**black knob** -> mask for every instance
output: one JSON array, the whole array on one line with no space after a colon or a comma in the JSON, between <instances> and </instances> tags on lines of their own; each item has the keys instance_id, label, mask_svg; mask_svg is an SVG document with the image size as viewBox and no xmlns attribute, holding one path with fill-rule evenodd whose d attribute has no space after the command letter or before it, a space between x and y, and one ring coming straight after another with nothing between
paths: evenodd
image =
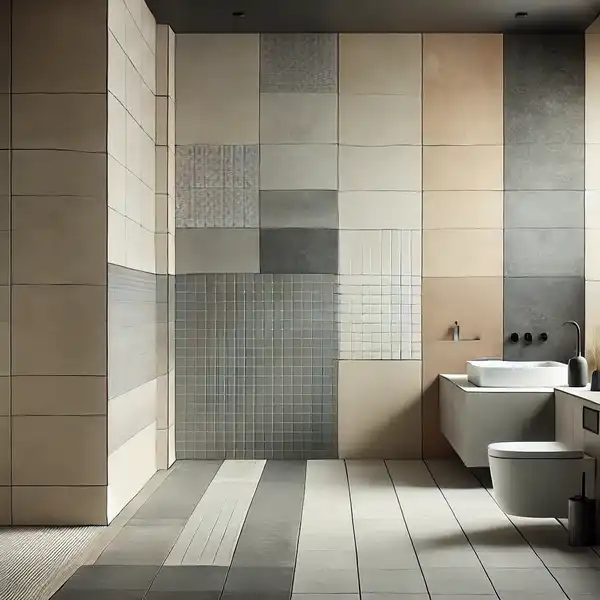
<instances>
[{"instance_id":1,"label":"black knob","mask_svg":"<svg viewBox=\"0 0 600 600\"><path fill-rule=\"evenodd\" d=\"M525 333L524 338L526 344L531 344L533 340L533 338L532 334L528 332L529 333Z\"/></svg>"},{"instance_id":2,"label":"black knob","mask_svg":"<svg viewBox=\"0 0 600 600\"><path fill-rule=\"evenodd\" d=\"M544 332L539 335L539 341L542 342L542 343L547 341L548 339L548 334Z\"/></svg>"},{"instance_id":3,"label":"black knob","mask_svg":"<svg viewBox=\"0 0 600 600\"><path fill-rule=\"evenodd\" d=\"M510 339L512 343L517 343L519 340L519 334L517 333L513 333L510 335Z\"/></svg>"}]
</instances>

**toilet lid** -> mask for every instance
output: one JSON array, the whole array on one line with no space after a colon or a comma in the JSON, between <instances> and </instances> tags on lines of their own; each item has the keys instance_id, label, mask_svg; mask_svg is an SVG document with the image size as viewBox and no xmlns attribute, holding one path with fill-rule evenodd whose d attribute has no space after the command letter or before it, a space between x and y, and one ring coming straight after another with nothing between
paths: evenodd
<instances>
[{"instance_id":1,"label":"toilet lid","mask_svg":"<svg viewBox=\"0 0 600 600\"><path fill-rule=\"evenodd\" d=\"M488 446L488 456L498 458L531 459L557 458L558 459L572 459L583 458L584 454L582 450L573 449L559 442L504 442L500 443L493 443Z\"/></svg>"}]
</instances>

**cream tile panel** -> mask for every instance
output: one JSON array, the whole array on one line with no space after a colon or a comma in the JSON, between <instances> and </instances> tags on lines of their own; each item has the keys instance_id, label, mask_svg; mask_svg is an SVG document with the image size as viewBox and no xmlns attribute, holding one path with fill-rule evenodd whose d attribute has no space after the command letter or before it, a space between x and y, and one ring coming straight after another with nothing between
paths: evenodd
<instances>
[{"instance_id":1,"label":"cream tile panel","mask_svg":"<svg viewBox=\"0 0 600 600\"><path fill-rule=\"evenodd\" d=\"M600 190L585 191L585 227L591 229L600 229Z\"/></svg>"},{"instance_id":2,"label":"cream tile panel","mask_svg":"<svg viewBox=\"0 0 600 600\"><path fill-rule=\"evenodd\" d=\"M339 193L338 197L339 219L339 229L420 229L422 217L421 212L422 196L421 192L369 191L348 191Z\"/></svg>"},{"instance_id":3,"label":"cream tile panel","mask_svg":"<svg viewBox=\"0 0 600 600\"><path fill-rule=\"evenodd\" d=\"M348 146L339 146L339 190L344 191L377 190L406 191L421 191L421 148L416 146L365 147Z\"/></svg>"},{"instance_id":4,"label":"cream tile panel","mask_svg":"<svg viewBox=\"0 0 600 600\"><path fill-rule=\"evenodd\" d=\"M587 35L585 38L586 62L586 89L585 98L586 108L585 113L586 125L585 138L587 143L592 143L596 144L600 143L600 35Z\"/></svg>"},{"instance_id":5,"label":"cream tile panel","mask_svg":"<svg viewBox=\"0 0 600 600\"><path fill-rule=\"evenodd\" d=\"M338 140L338 95L321 93L262 93L260 97L260 144L283 144L306 143L337 144Z\"/></svg>"},{"instance_id":6,"label":"cream tile panel","mask_svg":"<svg viewBox=\"0 0 600 600\"><path fill-rule=\"evenodd\" d=\"M481 145L488 144L503 145L503 36L498 34L424 34L423 39L423 143L427 145Z\"/></svg>"},{"instance_id":7,"label":"cream tile panel","mask_svg":"<svg viewBox=\"0 0 600 600\"><path fill-rule=\"evenodd\" d=\"M260 160L260 189L265 190L292 190L309 189L336 190L338 185L338 146L333 144L327 145L304 145L261 145Z\"/></svg>"},{"instance_id":8,"label":"cream tile panel","mask_svg":"<svg viewBox=\"0 0 600 600\"><path fill-rule=\"evenodd\" d=\"M419 275L421 271L421 231L347 231L340 231L339 240L339 274L346 275Z\"/></svg>"},{"instance_id":9,"label":"cream tile panel","mask_svg":"<svg viewBox=\"0 0 600 600\"><path fill-rule=\"evenodd\" d=\"M340 112L340 144L361 146L416 145L421 145L421 100L418 95L408 96L361 94L343 94L339 96Z\"/></svg>"},{"instance_id":10,"label":"cream tile panel","mask_svg":"<svg viewBox=\"0 0 600 600\"><path fill-rule=\"evenodd\" d=\"M503 193L499 191L442 191L438 192L424 192L423 197L423 229L503 229L503 212L504 208Z\"/></svg>"},{"instance_id":11,"label":"cream tile panel","mask_svg":"<svg viewBox=\"0 0 600 600\"><path fill-rule=\"evenodd\" d=\"M421 34L341 34L339 42L340 46L340 93L367 94L394 94L414 96L421 96Z\"/></svg>"},{"instance_id":12,"label":"cream tile panel","mask_svg":"<svg viewBox=\"0 0 600 600\"><path fill-rule=\"evenodd\" d=\"M339 458L378 458L419 459L421 454L421 361L339 361L339 386L338 401L339 423ZM364 402L368 396L369 402Z\"/></svg>"},{"instance_id":13,"label":"cream tile panel","mask_svg":"<svg viewBox=\"0 0 600 600\"><path fill-rule=\"evenodd\" d=\"M13 421L13 485L105 485L107 476L106 471L106 416L14 416Z\"/></svg>"},{"instance_id":14,"label":"cream tile panel","mask_svg":"<svg viewBox=\"0 0 600 600\"><path fill-rule=\"evenodd\" d=\"M150 273L155 272L155 234L129 219L126 219L125 223L126 247L126 266L133 269L142 270Z\"/></svg>"},{"instance_id":15,"label":"cream tile panel","mask_svg":"<svg viewBox=\"0 0 600 600\"><path fill-rule=\"evenodd\" d=\"M494 230L462 229L443 230L424 230L423 235L423 277L470 277L503 276L503 233L502 229Z\"/></svg>"},{"instance_id":16,"label":"cream tile panel","mask_svg":"<svg viewBox=\"0 0 600 600\"><path fill-rule=\"evenodd\" d=\"M113 209L123 214L126 212L126 197L127 193L126 186L126 181L127 175L126 168L113 157L109 155L107 163L108 175L108 206Z\"/></svg>"},{"instance_id":17,"label":"cream tile panel","mask_svg":"<svg viewBox=\"0 0 600 600\"><path fill-rule=\"evenodd\" d=\"M179 34L177 38L176 71L177 120L176 127L177 144L255 144L259 142L259 34L254 34ZM197 106L202 106L203 110L199 112Z\"/></svg>"},{"instance_id":18,"label":"cream tile panel","mask_svg":"<svg viewBox=\"0 0 600 600\"><path fill-rule=\"evenodd\" d=\"M127 56L119 43L113 34L109 31L108 40L108 91L112 93L125 107L126 104L126 84ZM121 0L117 0L119 3Z\"/></svg>"},{"instance_id":19,"label":"cream tile panel","mask_svg":"<svg viewBox=\"0 0 600 600\"><path fill-rule=\"evenodd\" d=\"M503 146L424 146L423 151L423 190L430 191L487 190L503 190Z\"/></svg>"},{"instance_id":20,"label":"cream tile panel","mask_svg":"<svg viewBox=\"0 0 600 600\"><path fill-rule=\"evenodd\" d=\"M125 47L125 25L127 8L124 0L108 0L108 24L109 30L119 42L121 46Z\"/></svg>"},{"instance_id":21,"label":"cream tile panel","mask_svg":"<svg viewBox=\"0 0 600 600\"><path fill-rule=\"evenodd\" d=\"M127 266L127 250L126 223L127 219L122 215L111 208L108 208L108 233L107 256L108 262L116 265Z\"/></svg>"},{"instance_id":22,"label":"cream tile panel","mask_svg":"<svg viewBox=\"0 0 600 600\"><path fill-rule=\"evenodd\" d=\"M585 235L585 276L587 280L600 281L600 229L587 229Z\"/></svg>"},{"instance_id":23,"label":"cream tile panel","mask_svg":"<svg viewBox=\"0 0 600 600\"><path fill-rule=\"evenodd\" d=\"M586 144L585 149L585 184L586 190L600 190L600 143Z\"/></svg>"},{"instance_id":24,"label":"cream tile panel","mask_svg":"<svg viewBox=\"0 0 600 600\"><path fill-rule=\"evenodd\" d=\"M11 483L11 419L7 416L2 416L0 419L0 486L9 486Z\"/></svg>"}]
</instances>

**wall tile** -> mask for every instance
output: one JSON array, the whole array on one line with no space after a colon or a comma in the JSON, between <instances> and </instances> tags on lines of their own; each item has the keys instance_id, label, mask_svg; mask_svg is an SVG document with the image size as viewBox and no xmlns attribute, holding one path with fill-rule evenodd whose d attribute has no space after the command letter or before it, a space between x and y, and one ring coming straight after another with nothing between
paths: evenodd
<instances>
[{"instance_id":1,"label":"wall tile","mask_svg":"<svg viewBox=\"0 0 600 600\"><path fill-rule=\"evenodd\" d=\"M422 192L365 191L347 191L339 193L338 197L339 211L339 229L420 229L422 220Z\"/></svg>"},{"instance_id":2,"label":"wall tile","mask_svg":"<svg viewBox=\"0 0 600 600\"><path fill-rule=\"evenodd\" d=\"M586 143L600 143L600 110L597 109L600 101L600 35L586 35L585 40L585 137Z\"/></svg>"},{"instance_id":3,"label":"wall tile","mask_svg":"<svg viewBox=\"0 0 600 600\"><path fill-rule=\"evenodd\" d=\"M499 191L431 191L423 193L423 229L501 229L503 225L503 193Z\"/></svg>"},{"instance_id":4,"label":"wall tile","mask_svg":"<svg viewBox=\"0 0 600 600\"><path fill-rule=\"evenodd\" d=\"M408 230L398 231L352 231L346 230L340 232L339 251L339 263L340 274L347 275L420 275L421 269L421 232Z\"/></svg>"},{"instance_id":5,"label":"wall tile","mask_svg":"<svg viewBox=\"0 0 600 600\"><path fill-rule=\"evenodd\" d=\"M128 219L119 213L112 209L108 208L107 218L108 222L107 257L107 262L118 265L127 266L127 239L126 232Z\"/></svg>"},{"instance_id":6,"label":"wall tile","mask_svg":"<svg viewBox=\"0 0 600 600\"><path fill-rule=\"evenodd\" d=\"M429 145L501 145L503 141L503 54L501 35L479 34L424 34L423 39L423 143Z\"/></svg>"},{"instance_id":7,"label":"wall tile","mask_svg":"<svg viewBox=\"0 0 600 600\"><path fill-rule=\"evenodd\" d=\"M261 145L260 158L260 189L265 190L289 190L312 189L335 190L338 186L338 145L299 145Z\"/></svg>"},{"instance_id":8,"label":"wall tile","mask_svg":"<svg viewBox=\"0 0 600 600\"><path fill-rule=\"evenodd\" d=\"M583 276L584 268L584 229L515 229L505 231L504 269L505 275L509 277L544 276Z\"/></svg>"},{"instance_id":9,"label":"wall tile","mask_svg":"<svg viewBox=\"0 0 600 600\"><path fill-rule=\"evenodd\" d=\"M11 7L10 3L5 1L0 8L0 93L10 93L11 51L11 16L10 11Z\"/></svg>"},{"instance_id":10,"label":"wall tile","mask_svg":"<svg viewBox=\"0 0 600 600\"><path fill-rule=\"evenodd\" d=\"M584 190L584 144L520 144L505 146L505 190Z\"/></svg>"},{"instance_id":11,"label":"wall tile","mask_svg":"<svg viewBox=\"0 0 600 600\"><path fill-rule=\"evenodd\" d=\"M0 416L9 416L11 411L10 412L11 404L11 379L9 374L5 376L0 376Z\"/></svg>"},{"instance_id":12,"label":"wall tile","mask_svg":"<svg viewBox=\"0 0 600 600\"><path fill-rule=\"evenodd\" d=\"M339 458L356 459L372 458L421 459L421 363L416 361L393 362L341 361L339 367ZM368 405L364 401L366 397L370 398Z\"/></svg>"},{"instance_id":13,"label":"wall tile","mask_svg":"<svg viewBox=\"0 0 600 600\"><path fill-rule=\"evenodd\" d=\"M49 486L34 487L28 486L12 487L13 504L13 524L21 526L47 526L106 525L106 497L107 491L106 486L97 486L89 487L81 486L71 487Z\"/></svg>"},{"instance_id":14,"label":"wall tile","mask_svg":"<svg viewBox=\"0 0 600 600\"><path fill-rule=\"evenodd\" d=\"M505 228L584 228L584 193L577 191L548 191L505 192L504 196L505 212Z\"/></svg>"},{"instance_id":15,"label":"wall tile","mask_svg":"<svg viewBox=\"0 0 600 600\"><path fill-rule=\"evenodd\" d=\"M589 229L585 231L585 277L587 280L600 281L600 229Z\"/></svg>"},{"instance_id":16,"label":"wall tile","mask_svg":"<svg viewBox=\"0 0 600 600\"><path fill-rule=\"evenodd\" d=\"M176 94L178 106L177 111L176 136L178 144L206 143L211 144L257 144L259 136L259 34L221 34L217 35L179 34L177 38L176 71ZM159 91L164 95L165 89L159 86ZM201 105L202 111L196 110Z\"/></svg>"},{"instance_id":17,"label":"wall tile","mask_svg":"<svg viewBox=\"0 0 600 600\"><path fill-rule=\"evenodd\" d=\"M126 83L127 57L121 45L117 40L113 32L109 32L108 39L108 62L107 85L107 90L111 93L124 105L126 104ZM110 4L109 6L109 14L110 12Z\"/></svg>"},{"instance_id":18,"label":"wall tile","mask_svg":"<svg viewBox=\"0 0 600 600\"><path fill-rule=\"evenodd\" d=\"M340 34L340 94L394 94L420 97L421 92L421 34Z\"/></svg>"},{"instance_id":19,"label":"wall tile","mask_svg":"<svg viewBox=\"0 0 600 600\"><path fill-rule=\"evenodd\" d=\"M259 231L248 229L237 230L225 229L178 229L175 237L177 262L176 266L178 274L189 273L258 273L260 269L259 254Z\"/></svg>"},{"instance_id":20,"label":"wall tile","mask_svg":"<svg viewBox=\"0 0 600 600\"><path fill-rule=\"evenodd\" d=\"M421 145L421 100L418 95L403 96L395 95L351 94L343 94L339 96L340 110L340 144L363 146L402 145L400 144Z\"/></svg>"},{"instance_id":21,"label":"wall tile","mask_svg":"<svg viewBox=\"0 0 600 600\"><path fill-rule=\"evenodd\" d=\"M520 278L506 278L504 292L505 303L504 322L505 341L504 356L506 360L557 360L566 362L575 352L575 335L571 328L561 326L567 320L576 320L584 329L584 304L585 296L584 281L582 277L522 277ZM525 332L533 333L534 343L527 347L521 342L513 344L507 339L513 331L519 333L522 339ZM539 334L544 332L550 336L544 344L537 341Z\"/></svg>"},{"instance_id":22,"label":"wall tile","mask_svg":"<svg viewBox=\"0 0 600 600\"><path fill-rule=\"evenodd\" d=\"M590 372L600 368L600 312L597 307L600 306L600 281L585 281L585 355L587 359Z\"/></svg>"},{"instance_id":23,"label":"wall tile","mask_svg":"<svg viewBox=\"0 0 600 600\"><path fill-rule=\"evenodd\" d=\"M51 415L55 416L66 415L106 415L107 395L106 377L52 376L22 376L12 378L12 415Z\"/></svg>"},{"instance_id":24,"label":"wall tile","mask_svg":"<svg viewBox=\"0 0 600 600\"><path fill-rule=\"evenodd\" d=\"M260 233L260 273L295 274L336 274L338 270L338 229L262 229Z\"/></svg>"},{"instance_id":25,"label":"wall tile","mask_svg":"<svg viewBox=\"0 0 600 600\"><path fill-rule=\"evenodd\" d=\"M333 144L338 143L338 95L334 93L296 93L292 94L282 93L269 93L260 95L260 144L312 143Z\"/></svg>"},{"instance_id":26,"label":"wall tile","mask_svg":"<svg viewBox=\"0 0 600 600\"><path fill-rule=\"evenodd\" d=\"M503 190L503 146L428 146L423 148L423 190L430 191L487 190Z\"/></svg>"},{"instance_id":27,"label":"wall tile","mask_svg":"<svg viewBox=\"0 0 600 600\"><path fill-rule=\"evenodd\" d=\"M584 143L585 80L584 35L539 35L504 35L505 87L504 115L505 119L505 140L507 144L532 143Z\"/></svg>"},{"instance_id":28,"label":"wall tile","mask_svg":"<svg viewBox=\"0 0 600 600\"><path fill-rule=\"evenodd\" d=\"M74 416L70 417L48 416L15 416L13 420L13 451L12 460L14 485L106 485L106 416Z\"/></svg>"},{"instance_id":29,"label":"wall tile","mask_svg":"<svg viewBox=\"0 0 600 600\"><path fill-rule=\"evenodd\" d=\"M0 285L9 285L11 274L11 247L10 243L11 233L7 231L0 231Z\"/></svg>"},{"instance_id":30,"label":"wall tile","mask_svg":"<svg viewBox=\"0 0 600 600\"><path fill-rule=\"evenodd\" d=\"M13 282L17 284L74 284L104 285L106 281L106 201L100 198L23 196L14 198L13 207L13 225L12 240L13 262Z\"/></svg>"},{"instance_id":31,"label":"wall tile","mask_svg":"<svg viewBox=\"0 0 600 600\"><path fill-rule=\"evenodd\" d=\"M76 0L61 0L51 5L43 0L28 0L15 4L12 15L12 90L16 93L47 92L61 92L104 93L106 89L107 59L107 2L103 0L93 0L83 3Z\"/></svg>"},{"instance_id":32,"label":"wall tile","mask_svg":"<svg viewBox=\"0 0 600 600\"><path fill-rule=\"evenodd\" d=\"M13 148L20 149L78 150L88 152L106 152L107 118L107 94L64 94L14 94L12 104L12 138Z\"/></svg>"},{"instance_id":33,"label":"wall tile","mask_svg":"<svg viewBox=\"0 0 600 600\"><path fill-rule=\"evenodd\" d=\"M12 375L106 375L106 290L105 286L43 285L19 285L12 288L13 299L12 322Z\"/></svg>"},{"instance_id":34,"label":"wall tile","mask_svg":"<svg viewBox=\"0 0 600 600\"><path fill-rule=\"evenodd\" d=\"M12 525L12 517L11 494L12 488L7 486L5 487L0 487L0 524L3 526L8 526ZM0 68L2 66L0 63Z\"/></svg>"},{"instance_id":35,"label":"wall tile","mask_svg":"<svg viewBox=\"0 0 600 600\"><path fill-rule=\"evenodd\" d=\"M452 329L455 321L459 321L461 338L468 341L478 337L486 343L493 343L497 348L501 348L503 341L503 277L449 277L437 278L425 277L422 282L423 312L423 343L452 340Z\"/></svg>"},{"instance_id":36,"label":"wall tile","mask_svg":"<svg viewBox=\"0 0 600 600\"><path fill-rule=\"evenodd\" d=\"M600 190L586 190L585 195L585 227L591 229L600 229Z\"/></svg>"},{"instance_id":37,"label":"wall tile","mask_svg":"<svg viewBox=\"0 0 600 600\"><path fill-rule=\"evenodd\" d=\"M594 144L585 144L585 190L600 190L600 170L596 168L600 160L600 144Z\"/></svg>"},{"instance_id":38,"label":"wall tile","mask_svg":"<svg viewBox=\"0 0 600 600\"><path fill-rule=\"evenodd\" d=\"M336 93L338 89L338 34L262 34L260 41L260 92L305 92Z\"/></svg>"},{"instance_id":39,"label":"wall tile","mask_svg":"<svg viewBox=\"0 0 600 600\"><path fill-rule=\"evenodd\" d=\"M0 150L0 194L4 196L8 196L10 192L11 177L10 172L10 162L9 157L10 155L8 150Z\"/></svg>"},{"instance_id":40,"label":"wall tile","mask_svg":"<svg viewBox=\"0 0 600 600\"><path fill-rule=\"evenodd\" d=\"M11 290L10 286L6 285L0 287L0 377L9 376L11 373Z\"/></svg>"},{"instance_id":41,"label":"wall tile","mask_svg":"<svg viewBox=\"0 0 600 600\"><path fill-rule=\"evenodd\" d=\"M421 148L416 146L362 147L354 146L339 146L339 189L343 191L368 190L421 191Z\"/></svg>"},{"instance_id":42,"label":"wall tile","mask_svg":"<svg viewBox=\"0 0 600 600\"><path fill-rule=\"evenodd\" d=\"M10 146L10 139L11 119L10 110L11 96L6 93L0 93L0 149L8 149Z\"/></svg>"},{"instance_id":43,"label":"wall tile","mask_svg":"<svg viewBox=\"0 0 600 600\"><path fill-rule=\"evenodd\" d=\"M9 486L11 483L11 420L9 416L4 417L0 417L0 487Z\"/></svg>"},{"instance_id":44,"label":"wall tile","mask_svg":"<svg viewBox=\"0 0 600 600\"><path fill-rule=\"evenodd\" d=\"M45 150L35 151L13 150L12 155L12 169L13 195L51 195L92 196L102 198L106 197L107 173L107 159L105 154L65 151L57 151Z\"/></svg>"},{"instance_id":45,"label":"wall tile","mask_svg":"<svg viewBox=\"0 0 600 600\"><path fill-rule=\"evenodd\" d=\"M501 276L503 272L503 238L501 229L493 230L461 229L441 230L424 230L423 235L423 277L478 277Z\"/></svg>"},{"instance_id":46,"label":"wall tile","mask_svg":"<svg viewBox=\"0 0 600 600\"><path fill-rule=\"evenodd\" d=\"M317 191L261 191L260 196L260 223L262 228L314 228L337 229L338 225L338 192L329 190Z\"/></svg>"}]
</instances>

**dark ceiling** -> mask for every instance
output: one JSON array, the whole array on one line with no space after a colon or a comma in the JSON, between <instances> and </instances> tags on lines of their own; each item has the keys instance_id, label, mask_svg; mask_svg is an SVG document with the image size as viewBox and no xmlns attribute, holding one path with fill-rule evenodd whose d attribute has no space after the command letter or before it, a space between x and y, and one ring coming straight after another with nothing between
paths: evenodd
<instances>
[{"instance_id":1,"label":"dark ceiling","mask_svg":"<svg viewBox=\"0 0 600 600\"><path fill-rule=\"evenodd\" d=\"M169 23L176 33L211 32L535 32L543 31L566 32L582 32L591 24L600 11L600 0L146 0L159 23ZM516 19L514 14L525 11L528 17ZM244 12L244 17L232 16L236 12Z\"/></svg>"}]
</instances>

